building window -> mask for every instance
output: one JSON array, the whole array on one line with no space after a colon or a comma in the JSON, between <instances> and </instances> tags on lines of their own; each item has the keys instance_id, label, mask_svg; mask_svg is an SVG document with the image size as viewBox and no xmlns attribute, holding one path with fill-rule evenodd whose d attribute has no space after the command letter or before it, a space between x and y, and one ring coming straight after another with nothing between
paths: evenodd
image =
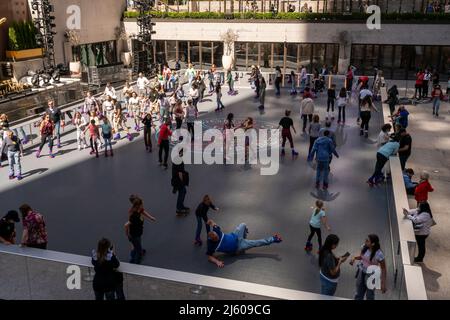
<instances>
[{"instance_id":1,"label":"building window","mask_svg":"<svg viewBox=\"0 0 450 320\"><path fill-rule=\"evenodd\" d=\"M290 43L286 44L287 49L286 52L286 72L289 73L292 71L296 72L298 71L297 60L298 45L293 43Z\"/></svg>"},{"instance_id":2,"label":"building window","mask_svg":"<svg viewBox=\"0 0 450 320\"><path fill-rule=\"evenodd\" d=\"M251 65L257 66L259 65L258 54L258 43L253 42L249 42L248 45L247 49L248 49L247 53L248 63L247 67L253 66Z\"/></svg>"},{"instance_id":3,"label":"building window","mask_svg":"<svg viewBox=\"0 0 450 320\"><path fill-rule=\"evenodd\" d=\"M258 64L260 65L261 71L271 71L272 65L272 44L270 43L260 43L259 46L259 62Z\"/></svg>"},{"instance_id":4,"label":"building window","mask_svg":"<svg viewBox=\"0 0 450 320\"><path fill-rule=\"evenodd\" d=\"M238 68L246 68L248 67L246 63L247 59L247 53L246 46L247 48L247 43L241 42L236 42L235 45L235 66Z\"/></svg>"},{"instance_id":5,"label":"building window","mask_svg":"<svg viewBox=\"0 0 450 320\"><path fill-rule=\"evenodd\" d=\"M221 67L222 65L222 57L224 53L224 44L221 42L213 42L213 62L217 67Z\"/></svg>"},{"instance_id":6,"label":"building window","mask_svg":"<svg viewBox=\"0 0 450 320\"><path fill-rule=\"evenodd\" d=\"M181 69L182 68L187 68L188 62L189 64L189 59L188 42L186 41L178 41L178 55L180 62Z\"/></svg>"},{"instance_id":7,"label":"building window","mask_svg":"<svg viewBox=\"0 0 450 320\"><path fill-rule=\"evenodd\" d=\"M190 41L189 43L190 61L194 66L194 68L198 69L200 66L200 43L197 41Z\"/></svg>"},{"instance_id":8,"label":"building window","mask_svg":"<svg viewBox=\"0 0 450 320\"><path fill-rule=\"evenodd\" d=\"M311 55L312 45L310 44L300 44L299 60L300 66L304 66L310 73L311 71Z\"/></svg>"},{"instance_id":9,"label":"building window","mask_svg":"<svg viewBox=\"0 0 450 320\"><path fill-rule=\"evenodd\" d=\"M116 45L116 41L112 40L113 41L99 42L100 43L83 44L78 46L72 47L72 56L74 61L80 61L82 65L87 67L92 66L101 66L106 65L113 64L118 62L117 56Z\"/></svg>"},{"instance_id":10,"label":"building window","mask_svg":"<svg viewBox=\"0 0 450 320\"><path fill-rule=\"evenodd\" d=\"M177 45L176 41L168 41L170 40L166 41L167 57L167 61L169 64L169 66L174 67L176 60L177 54L176 56Z\"/></svg>"},{"instance_id":11,"label":"building window","mask_svg":"<svg viewBox=\"0 0 450 320\"><path fill-rule=\"evenodd\" d=\"M202 68L204 69L208 69L211 67L212 63L212 58L213 54L212 50L212 42L208 42L206 41L201 43L202 51Z\"/></svg>"},{"instance_id":12,"label":"building window","mask_svg":"<svg viewBox=\"0 0 450 320\"><path fill-rule=\"evenodd\" d=\"M155 41L155 45L154 46L156 62L158 64L164 64L162 63L166 62L165 55L165 41L163 40L157 40L159 41Z\"/></svg>"},{"instance_id":13,"label":"building window","mask_svg":"<svg viewBox=\"0 0 450 320\"><path fill-rule=\"evenodd\" d=\"M274 69L277 65L278 66L283 70L284 64L284 43L274 43L273 46L273 56L271 60L273 61L273 65Z\"/></svg>"}]
</instances>

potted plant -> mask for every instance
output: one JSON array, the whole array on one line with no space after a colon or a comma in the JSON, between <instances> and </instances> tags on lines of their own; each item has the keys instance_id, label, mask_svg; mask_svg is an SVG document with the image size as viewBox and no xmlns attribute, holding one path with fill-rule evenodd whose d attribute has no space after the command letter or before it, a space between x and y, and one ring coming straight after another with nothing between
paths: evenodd
<instances>
[{"instance_id":1,"label":"potted plant","mask_svg":"<svg viewBox=\"0 0 450 320\"><path fill-rule=\"evenodd\" d=\"M238 33L233 31L232 29L228 29L225 33L220 35L220 37L224 44L225 50L224 54L222 57L222 64L224 71L228 71L231 70L234 64L234 56L232 55L234 47L234 42L237 41L238 37Z\"/></svg>"},{"instance_id":2,"label":"potted plant","mask_svg":"<svg viewBox=\"0 0 450 320\"><path fill-rule=\"evenodd\" d=\"M81 42L79 32L73 29L67 29L64 34L65 37L67 42L68 42L73 46L79 46ZM81 62L79 61L73 61L69 63L69 69L72 75L73 74L81 74Z\"/></svg>"},{"instance_id":3,"label":"potted plant","mask_svg":"<svg viewBox=\"0 0 450 320\"><path fill-rule=\"evenodd\" d=\"M42 49L37 45L35 37L37 32L35 26L29 21L23 21L21 22L13 22L8 30L8 35L9 39L8 44L8 49L6 52L6 57L12 59L13 61L20 60L24 60L43 56L42 55Z\"/></svg>"}]
</instances>

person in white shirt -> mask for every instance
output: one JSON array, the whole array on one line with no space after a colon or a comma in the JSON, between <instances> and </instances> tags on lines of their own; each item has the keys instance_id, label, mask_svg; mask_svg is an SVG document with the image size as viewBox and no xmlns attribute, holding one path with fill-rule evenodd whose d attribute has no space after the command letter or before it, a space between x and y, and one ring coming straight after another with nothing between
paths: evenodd
<instances>
[{"instance_id":1,"label":"person in white shirt","mask_svg":"<svg viewBox=\"0 0 450 320\"><path fill-rule=\"evenodd\" d=\"M185 77L189 78L188 79L189 87L191 87L193 81L196 75L196 72L192 65L192 64L189 63L188 67L185 72Z\"/></svg>"},{"instance_id":2,"label":"person in white shirt","mask_svg":"<svg viewBox=\"0 0 450 320\"><path fill-rule=\"evenodd\" d=\"M306 68L303 66L301 66L301 71L299 76L301 81L300 92L301 93L303 93L306 86L307 79L308 77Z\"/></svg>"},{"instance_id":3,"label":"person in white shirt","mask_svg":"<svg viewBox=\"0 0 450 320\"><path fill-rule=\"evenodd\" d=\"M103 103L103 111L104 111L106 116L111 123L112 121L112 117L114 109L113 99L112 97L108 95L106 99Z\"/></svg>"},{"instance_id":4,"label":"person in white shirt","mask_svg":"<svg viewBox=\"0 0 450 320\"><path fill-rule=\"evenodd\" d=\"M138 133L139 129L140 121L140 100L136 92L133 92L132 96L129 101L131 112L132 110L132 114L131 117L133 117L135 124L135 129Z\"/></svg>"},{"instance_id":5,"label":"person in white shirt","mask_svg":"<svg viewBox=\"0 0 450 320\"><path fill-rule=\"evenodd\" d=\"M423 202L419 204L417 209L408 210L404 208L403 212L406 218L412 221L414 229L415 235L416 240L418 248L418 255L414 259L414 263L422 263L425 256L426 250L425 242L427 237L431 234L431 227L435 224L433 218L430 206L427 202Z\"/></svg>"},{"instance_id":6,"label":"person in white shirt","mask_svg":"<svg viewBox=\"0 0 450 320\"><path fill-rule=\"evenodd\" d=\"M114 88L111 84L111 83L108 82L105 88L104 94L107 96L108 96L114 99L117 99L116 92Z\"/></svg>"},{"instance_id":7,"label":"person in white shirt","mask_svg":"<svg viewBox=\"0 0 450 320\"><path fill-rule=\"evenodd\" d=\"M428 98L429 87L429 83L432 77L432 75L428 68L427 70L426 68L424 75L422 91L422 98Z\"/></svg>"},{"instance_id":8,"label":"person in white shirt","mask_svg":"<svg viewBox=\"0 0 450 320\"><path fill-rule=\"evenodd\" d=\"M194 106L196 110L198 110L197 105L197 104L199 100L199 91L197 85L193 84L189 91L189 95L192 99L193 105Z\"/></svg>"},{"instance_id":9,"label":"person in white shirt","mask_svg":"<svg viewBox=\"0 0 450 320\"><path fill-rule=\"evenodd\" d=\"M77 138L78 149L80 152L81 148L81 143L83 143L83 149L85 149L87 145L84 133L85 127L86 129L87 122L80 112L76 112L74 116L73 123L76 128Z\"/></svg>"},{"instance_id":10,"label":"person in white shirt","mask_svg":"<svg viewBox=\"0 0 450 320\"><path fill-rule=\"evenodd\" d=\"M144 77L142 73L139 73L138 78L136 84L137 84L138 92L139 96L141 94L147 94L147 86L148 86L150 82L149 81L146 77Z\"/></svg>"},{"instance_id":11,"label":"person in white shirt","mask_svg":"<svg viewBox=\"0 0 450 320\"><path fill-rule=\"evenodd\" d=\"M96 111L94 110L98 107L98 103L96 100L92 95L91 92L88 91L86 95L86 96L83 108L83 113L88 114L92 111Z\"/></svg>"},{"instance_id":12,"label":"person in white shirt","mask_svg":"<svg viewBox=\"0 0 450 320\"><path fill-rule=\"evenodd\" d=\"M131 113L129 109L129 100L133 92L133 88L132 87L129 83L130 82L126 81L124 86L122 90L122 95L125 102L125 107L127 111L128 115L129 114Z\"/></svg>"},{"instance_id":13,"label":"person in white shirt","mask_svg":"<svg viewBox=\"0 0 450 320\"><path fill-rule=\"evenodd\" d=\"M379 148L388 142L389 142L390 136L390 132L392 128L392 125L388 123L389 124L384 124L382 127L377 140L377 148Z\"/></svg>"}]
</instances>

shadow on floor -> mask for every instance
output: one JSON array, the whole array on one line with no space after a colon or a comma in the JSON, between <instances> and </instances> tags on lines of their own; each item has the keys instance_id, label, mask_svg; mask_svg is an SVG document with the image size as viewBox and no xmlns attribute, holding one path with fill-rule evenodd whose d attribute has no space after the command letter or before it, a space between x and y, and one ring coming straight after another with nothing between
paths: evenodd
<instances>
[{"instance_id":1,"label":"shadow on floor","mask_svg":"<svg viewBox=\"0 0 450 320\"><path fill-rule=\"evenodd\" d=\"M424 276L425 282L425 286L427 291L438 292L440 287L438 281L438 279L443 275L438 272L430 269L424 264L421 264L422 270Z\"/></svg>"},{"instance_id":2,"label":"shadow on floor","mask_svg":"<svg viewBox=\"0 0 450 320\"><path fill-rule=\"evenodd\" d=\"M33 176L35 174L41 174L49 170L48 168L38 168L40 169L35 169L25 173L24 175L23 173L23 178L27 178Z\"/></svg>"},{"instance_id":3,"label":"shadow on floor","mask_svg":"<svg viewBox=\"0 0 450 320\"><path fill-rule=\"evenodd\" d=\"M331 193L327 190L325 190L319 189L314 192L310 192L311 196L315 198L323 201L330 202L335 200L339 197L340 193L340 192L335 193Z\"/></svg>"},{"instance_id":4,"label":"shadow on floor","mask_svg":"<svg viewBox=\"0 0 450 320\"><path fill-rule=\"evenodd\" d=\"M262 258L267 258L272 259L278 261L282 261L282 260L278 254L269 254L257 253L253 254L250 252L251 253L246 253L235 255L223 255L219 256L219 259L223 259L225 265L230 265L239 260L251 259Z\"/></svg>"},{"instance_id":5,"label":"shadow on floor","mask_svg":"<svg viewBox=\"0 0 450 320\"><path fill-rule=\"evenodd\" d=\"M58 150L58 153L57 151L56 155L60 155L60 156L71 152L79 149L75 148L72 148L70 149L62 150Z\"/></svg>"}]
</instances>

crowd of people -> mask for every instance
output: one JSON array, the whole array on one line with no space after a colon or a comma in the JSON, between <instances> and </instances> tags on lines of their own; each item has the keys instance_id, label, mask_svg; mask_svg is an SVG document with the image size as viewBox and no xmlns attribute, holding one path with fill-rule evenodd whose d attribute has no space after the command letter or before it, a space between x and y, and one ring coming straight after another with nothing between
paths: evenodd
<instances>
[{"instance_id":1,"label":"crowd of people","mask_svg":"<svg viewBox=\"0 0 450 320\"><path fill-rule=\"evenodd\" d=\"M237 94L231 70L224 75L213 65L208 72L196 71L191 64L185 71L183 84L180 74L165 63L155 79L149 80L140 72L135 87L126 82L122 90L122 104L114 87L108 82L102 97L98 99L88 92L83 104L70 120L76 130L77 144L79 152L89 145L90 154L99 157L99 149L104 148L104 157L113 156L112 141L125 137L131 141L133 137L132 132L139 135L143 130L145 150L152 153L152 129L159 147L159 164L167 170L170 141L173 131L182 127L184 122L193 138L194 132L194 122L198 117L198 106L207 94L216 96L216 112L223 109L221 88L226 82L229 87L228 95ZM359 106L358 123L360 136L369 137L369 125L372 112L378 112L375 102L380 96L380 73L369 88L369 78L364 76L358 78L354 85L355 67L349 66L344 85L339 89L333 82L326 88L324 78L329 69L325 66L312 77L307 74L306 68L302 67L297 80L295 74L290 74L291 94L300 94L300 115L303 134L309 136L308 162L317 161L315 188L328 190L330 167L333 155L339 159L335 134L331 127L336 119L335 105L338 109L337 126L344 126L346 122L346 107L352 104ZM406 191L417 199L417 209L405 210L405 218L413 220L419 251L414 262L422 262L425 255L425 241L434 222L428 200L428 192L433 192L427 172L423 172L418 183L413 182L414 171L406 165L412 149L412 137L407 131L409 113L402 104L395 112L398 101L398 91L394 85L388 92L388 101L392 114L392 124L388 123L382 127L378 138L375 171L368 181L371 188L384 180L383 168L390 156L398 154L404 175ZM225 262L216 257L215 252L239 254L251 248L283 242L279 233L259 240L247 240L248 228L243 222L232 233L225 233L207 214L209 209L219 211L209 195L205 195L195 211L197 225L194 234L194 245L202 246L202 225L206 227L207 251L208 261L222 268ZM321 226L330 231L324 204L320 199L316 204L309 221L310 232L305 245L305 252L312 252L312 238L317 234L321 288L321 294L334 295L343 263L350 257L350 253L337 257L334 252L340 242L336 234L329 234L322 245ZM102 238L91 256L96 273L94 288L96 299L124 299L122 283L124 279L117 270L120 264L110 240ZM349 260L351 265L358 261L358 268L355 299L374 299L374 290L367 288L368 267L374 265L382 268L381 291L386 293L386 273L385 258L377 235L369 234L360 251ZM132 246L129 262L139 264L146 253L142 243L145 220L156 222L157 218L145 210L143 201L138 195L131 195L129 199L131 206L125 226L125 234ZM50 158L55 157L54 146L61 149L61 129L66 125L63 114L55 105L54 100L49 100L47 109L39 126L41 141L35 156L40 158L44 145L48 145ZM24 229L21 244L30 247L45 249L47 245L47 233L43 216L24 203L20 208ZM10 169L9 179L22 179L20 159L27 136L19 140L18 133L8 129L7 119L2 115L0 119L5 134L2 144L2 152L6 147ZM182 162L178 164L173 163L171 182L173 193L177 193L176 216L185 216L191 211L184 203L189 183L189 175ZM295 149L291 130L297 134L291 112L288 108L279 123L282 141L281 156L285 156L285 143L289 141L293 158L299 154ZM0 222L0 242L7 244L15 244L15 224L20 221L17 211L9 211ZM267 83L259 68L252 65L249 80L259 102L259 109L264 109ZM234 125L234 114L228 113L223 126L224 131L242 128L247 131L253 128L254 120L249 116L239 125ZM313 102L324 90L327 98L326 116L323 125ZM282 72L277 66L274 78L275 96L281 95ZM441 98L442 92L435 92L436 86L431 96ZM419 90L419 97L426 96L426 90ZM230 146L230 138L225 136L227 150ZM187 85L187 93L182 85Z\"/></svg>"}]
</instances>

